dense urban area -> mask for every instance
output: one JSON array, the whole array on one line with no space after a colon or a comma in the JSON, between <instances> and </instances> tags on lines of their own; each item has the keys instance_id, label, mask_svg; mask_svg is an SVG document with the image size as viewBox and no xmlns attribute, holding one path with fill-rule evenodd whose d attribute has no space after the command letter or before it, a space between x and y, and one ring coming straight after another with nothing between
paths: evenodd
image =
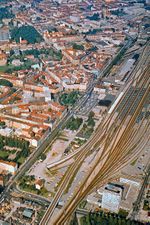
<instances>
[{"instance_id":1,"label":"dense urban area","mask_svg":"<svg viewBox=\"0 0 150 225\"><path fill-rule=\"evenodd\" d=\"M150 0L0 0L0 225L150 225L150 220L150 65Z\"/></svg>"}]
</instances>

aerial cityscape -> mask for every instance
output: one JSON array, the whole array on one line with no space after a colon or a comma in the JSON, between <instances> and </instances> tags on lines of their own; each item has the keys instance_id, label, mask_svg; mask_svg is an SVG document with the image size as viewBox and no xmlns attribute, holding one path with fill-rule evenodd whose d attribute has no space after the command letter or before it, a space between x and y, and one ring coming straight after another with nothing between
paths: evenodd
<instances>
[{"instance_id":1,"label":"aerial cityscape","mask_svg":"<svg viewBox=\"0 0 150 225\"><path fill-rule=\"evenodd\" d=\"M150 225L150 0L0 0L0 225Z\"/></svg>"}]
</instances>

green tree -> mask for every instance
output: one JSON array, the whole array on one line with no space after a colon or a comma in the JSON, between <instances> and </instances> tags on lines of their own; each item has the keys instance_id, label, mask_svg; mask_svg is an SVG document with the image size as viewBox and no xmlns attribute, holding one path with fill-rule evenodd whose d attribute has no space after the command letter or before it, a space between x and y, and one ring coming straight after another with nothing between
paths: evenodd
<instances>
[{"instance_id":1,"label":"green tree","mask_svg":"<svg viewBox=\"0 0 150 225\"><path fill-rule=\"evenodd\" d=\"M24 26L18 27L20 28L16 27L11 30L11 39L17 41L15 42L19 42L20 40L20 36L23 40L27 40L29 42L27 43L32 43L32 44L41 42L43 39L43 38L39 32L32 26L26 25L22 25Z\"/></svg>"},{"instance_id":2,"label":"green tree","mask_svg":"<svg viewBox=\"0 0 150 225\"><path fill-rule=\"evenodd\" d=\"M98 20L100 20L99 13L95 13L91 16L87 16L87 19L92 20L100 21Z\"/></svg>"},{"instance_id":3,"label":"green tree","mask_svg":"<svg viewBox=\"0 0 150 225\"><path fill-rule=\"evenodd\" d=\"M94 127L95 126L95 122L93 118L95 114L93 114L95 113L91 111L89 114L87 122L88 126Z\"/></svg>"},{"instance_id":4,"label":"green tree","mask_svg":"<svg viewBox=\"0 0 150 225\"><path fill-rule=\"evenodd\" d=\"M69 106L70 105L71 106L75 104L78 99L80 95L78 91L73 91L69 93L66 93L62 94L60 98L60 102L62 105L66 105Z\"/></svg>"},{"instance_id":5,"label":"green tree","mask_svg":"<svg viewBox=\"0 0 150 225\"><path fill-rule=\"evenodd\" d=\"M13 85L11 82L5 79L0 79L0 86L5 86L12 87Z\"/></svg>"},{"instance_id":6,"label":"green tree","mask_svg":"<svg viewBox=\"0 0 150 225\"><path fill-rule=\"evenodd\" d=\"M126 220L126 217L121 217L117 214L113 213L108 213L101 212L97 213L89 213L88 215L81 218L81 224L84 225L90 224L91 225L141 225L144 224L136 221Z\"/></svg>"},{"instance_id":7,"label":"green tree","mask_svg":"<svg viewBox=\"0 0 150 225\"><path fill-rule=\"evenodd\" d=\"M42 159L40 160L45 160L46 158L46 156L43 152L40 157Z\"/></svg>"},{"instance_id":8,"label":"green tree","mask_svg":"<svg viewBox=\"0 0 150 225\"><path fill-rule=\"evenodd\" d=\"M11 11L10 7L0 7L0 20L5 19L9 19L14 17L13 13Z\"/></svg>"},{"instance_id":9,"label":"green tree","mask_svg":"<svg viewBox=\"0 0 150 225\"><path fill-rule=\"evenodd\" d=\"M84 50L84 46L82 45L81 45L74 43L73 45L73 49L80 50Z\"/></svg>"},{"instance_id":10,"label":"green tree","mask_svg":"<svg viewBox=\"0 0 150 225\"><path fill-rule=\"evenodd\" d=\"M78 130L78 129L82 123L83 121L83 119L82 118L78 118L77 116L77 118L71 117L66 126L66 128L75 131L73 130Z\"/></svg>"}]
</instances>

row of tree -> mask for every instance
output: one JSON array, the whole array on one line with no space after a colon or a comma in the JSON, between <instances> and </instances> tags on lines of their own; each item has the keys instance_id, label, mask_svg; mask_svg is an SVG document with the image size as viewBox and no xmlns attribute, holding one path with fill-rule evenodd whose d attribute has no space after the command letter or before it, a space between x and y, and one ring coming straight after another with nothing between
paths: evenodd
<instances>
[{"instance_id":1,"label":"row of tree","mask_svg":"<svg viewBox=\"0 0 150 225\"><path fill-rule=\"evenodd\" d=\"M91 111L88 116L88 120L86 121L88 126L94 127L95 126L94 115L95 115L93 111Z\"/></svg>"},{"instance_id":2,"label":"row of tree","mask_svg":"<svg viewBox=\"0 0 150 225\"><path fill-rule=\"evenodd\" d=\"M10 137L2 136L0 134L0 143L1 143L5 146L14 147L22 149L24 148L27 149L29 148L29 142L25 140L21 140L15 137L14 139L14 137Z\"/></svg>"},{"instance_id":3,"label":"row of tree","mask_svg":"<svg viewBox=\"0 0 150 225\"><path fill-rule=\"evenodd\" d=\"M13 85L11 82L5 79L0 79L0 86L5 86L12 87Z\"/></svg>"},{"instance_id":4,"label":"row of tree","mask_svg":"<svg viewBox=\"0 0 150 225\"><path fill-rule=\"evenodd\" d=\"M40 49L35 49L27 50L22 52L23 55L34 55L35 58L37 58L42 54L47 56L51 56L58 59L59 60L63 59L62 58L62 52L60 51L56 51L52 48L49 48L45 49L47 48L44 48Z\"/></svg>"},{"instance_id":5,"label":"row of tree","mask_svg":"<svg viewBox=\"0 0 150 225\"><path fill-rule=\"evenodd\" d=\"M105 213L102 211L98 213L90 213L86 215L88 216L83 216L81 219L81 224L84 225L143 225L143 223L136 221L132 221L129 219L125 219L127 218L119 215L120 214L110 213ZM71 221L71 225L77 225L77 216L75 215L72 222Z\"/></svg>"},{"instance_id":6,"label":"row of tree","mask_svg":"<svg viewBox=\"0 0 150 225\"><path fill-rule=\"evenodd\" d=\"M92 134L94 130L95 123L94 118L94 114L95 116L94 112L91 111L88 116L88 117L87 121L83 124L83 128L81 130L78 135L80 135L78 136L86 139L90 139L89 138Z\"/></svg>"},{"instance_id":7,"label":"row of tree","mask_svg":"<svg viewBox=\"0 0 150 225\"><path fill-rule=\"evenodd\" d=\"M62 57L62 52L60 51L55 51L54 49L50 48L44 49L46 48L41 48L43 49L32 49L18 52L21 54L16 55L13 49L12 51L11 49L10 54L10 55L7 62L10 64L14 59L20 59L22 61L25 61L25 62L25 65L27 60L26 61L24 59L25 59L27 55L32 55L36 58L41 58L41 55L44 55L45 57L49 57L49 56L53 58L53 59L60 60L61 60L63 56Z\"/></svg>"},{"instance_id":8,"label":"row of tree","mask_svg":"<svg viewBox=\"0 0 150 225\"><path fill-rule=\"evenodd\" d=\"M34 63L32 62L34 61L28 60L24 60L22 65L18 66L14 66L10 64L11 65L7 65L5 68L5 71L3 72L10 73L11 73L15 71L24 70L29 70Z\"/></svg>"},{"instance_id":9,"label":"row of tree","mask_svg":"<svg viewBox=\"0 0 150 225\"><path fill-rule=\"evenodd\" d=\"M14 0L0 0L0 3L6 4L12 2Z\"/></svg>"},{"instance_id":10,"label":"row of tree","mask_svg":"<svg viewBox=\"0 0 150 225\"><path fill-rule=\"evenodd\" d=\"M92 20L99 21L100 19L99 13L95 13L91 16L87 16L87 19Z\"/></svg>"}]
</instances>

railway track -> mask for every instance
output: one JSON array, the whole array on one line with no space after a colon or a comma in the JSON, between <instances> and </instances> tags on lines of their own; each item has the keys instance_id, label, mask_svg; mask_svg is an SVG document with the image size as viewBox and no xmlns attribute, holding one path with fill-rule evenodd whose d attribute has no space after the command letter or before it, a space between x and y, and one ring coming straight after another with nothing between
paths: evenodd
<instances>
[{"instance_id":1,"label":"railway track","mask_svg":"<svg viewBox=\"0 0 150 225\"><path fill-rule=\"evenodd\" d=\"M87 182L89 178L87 177L80 188L73 196L66 206L58 217L52 224L64 224L65 222L70 216L81 200L82 199L92 190L100 183L102 184L100 186L107 182L114 176L114 172L116 174L120 168L124 167L128 162L134 158L135 158L136 154L138 154L142 147L144 147L143 142L146 144L146 136L147 132L150 132L149 125L149 121L148 121L142 134L143 137L136 146L136 150L129 154L129 151L131 151L131 147L130 144L133 144L133 138L129 145L129 143L128 142L128 146L124 145L124 142L129 140L128 139L132 132L132 128L134 124L136 118L138 114L139 109L141 106L140 104L139 106L135 113L133 117L131 117L130 122L127 127L124 134L123 133L122 139L124 139L124 141L120 140L121 143L118 144L118 147L115 146L115 150L110 152L109 156L105 162L104 165L100 171L102 173L98 173L89 183ZM141 104L143 104L143 102L146 97L148 92L149 92L149 88L148 88L146 93L142 100L141 99ZM93 173L93 170L98 166L101 159L99 159L94 168L93 167L91 173ZM138 134L136 133L140 131L138 129L134 134L134 138ZM120 155L120 153L119 148L123 147L121 148L123 148ZM147 81L150 82L150 80L146 80L145 82L147 83ZM141 123L139 127L140 129L141 125ZM65 212L65 214L62 213Z\"/></svg>"},{"instance_id":2,"label":"railway track","mask_svg":"<svg viewBox=\"0 0 150 225\"><path fill-rule=\"evenodd\" d=\"M124 95L118 103L116 107L111 114L107 116L103 123L98 127L93 136L89 141L81 150L77 156L75 162L69 167L55 196L40 224L42 225L46 225L52 216L56 206L64 191L77 170L79 169L87 155L91 152L91 149L98 150L100 147L103 148L103 152L98 151L100 155L98 159L95 163L85 180L82 184L78 190L68 202L61 212L58 218L50 223L55 225L58 224L65 224L65 222L70 216L80 201L82 199L101 182L101 184L105 183L123 166L130 160L135 157L136 153L135 147L136 145L137 153L139 152L139 146L141 146L141 142L135 143L135 139L137 135L137 130L134 130L135 121L140 112L146 98L149 92L149 85L150 81L149 74L149 70L147 67L143 72L137 76L134 76L132 83L130 82L128 87L125 92ZM130 97L130 94L125 100L120 110L116 114L116 109L123 100L129 90L131 86L134 86L132 94L138 86L139 90L132 100L131 107L124 113L123 118L120 118L120 113L122 113L126 106ZM97 167L102 168L101 173L97 173ZM131 110L134 112L129 116ZM138 99L139 105L136 104ZM145 129L149 129L145 125ZM122 125L119 124L121 121ZM94 178L91 179L92 175ZM125 127L125 122L127 123ZM145 90L143 93L143 89ZM140 129L141 123L139 127ZM118 142L116 141L118 138Z\"/></svg>"},{"instance_id":3,"label":"railway track","mask_svg":"<svg viewBox=\"0 0 150 225\"><path fill-rule=\"evenodd\" d=\"M60 168L62 164L62 168L64 164L66 162L68 162L68 160L72 159L79 155L82 150L84 146L86 146L86 144L85 142L85 144L75 152L70 154L57 162L54 163L54 165L48 165L47 168L54 169L58 167ZM149 48L149 41L148 44L144 47L142 52L141 57L142 62L147 63L146 62L148 61L148 57L146 55L146 51L147 53L150 49ZM138 78L138 77L135 76L135 75L137 72L141 67L141 63L142 64L141 62L140 65L138 63L134 70L133 73L134 71L133 75L134 79L133 77L134 82L136 82ZM127 97L126 104L129 99L130 95L132 95L133 92L132 89L130 94L129 92L129 96ZM127 83L127 87L130 84L131 80L130 79ZM120 105L117 107L122 107L122 105L121 104L117 104ZM92 135L91 140L93 137ZM125 95L124 99L126 97ZM129 88L128 89L130 92ZM70 164L72 163L71 161Z\"/></svg>"}]
</instances>

